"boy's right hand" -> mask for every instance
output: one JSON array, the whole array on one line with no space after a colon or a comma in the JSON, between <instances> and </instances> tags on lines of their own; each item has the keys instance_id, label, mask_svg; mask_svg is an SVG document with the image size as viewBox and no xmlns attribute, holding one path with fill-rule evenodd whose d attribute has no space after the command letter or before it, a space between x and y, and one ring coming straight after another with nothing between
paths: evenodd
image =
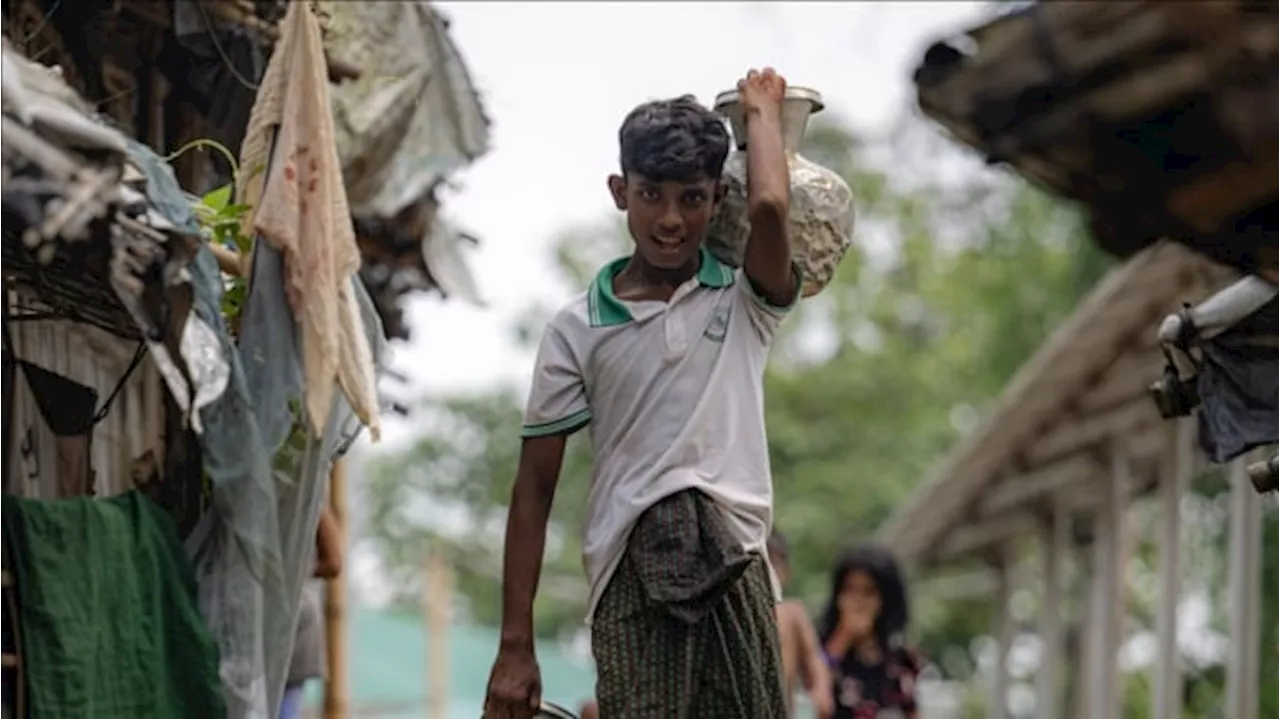
<instances>
[{"instance_id":1,"label":"boy's right hand","mask_svg":"<svg viewBox=\"0 0 1280 719\"><path fill-rule=\"evenodd\" d=\"M760 71L752 69L738 83L740 101L747 113L760 112L772 115L778 114L785 98L786 82L773 68L767 67Z\"/></svg>"},{"instance_id":2,"label":"boy's right hand","mask_svg":"<svg viewBox=\"0 0 1280 719\"><path fill-rule=\"evenodd\" d=\"M501 646L489 679L484 710L484 719L532 719L541 705L541 689L540 672L532 646Z\"/></svg>"}]
</instances>

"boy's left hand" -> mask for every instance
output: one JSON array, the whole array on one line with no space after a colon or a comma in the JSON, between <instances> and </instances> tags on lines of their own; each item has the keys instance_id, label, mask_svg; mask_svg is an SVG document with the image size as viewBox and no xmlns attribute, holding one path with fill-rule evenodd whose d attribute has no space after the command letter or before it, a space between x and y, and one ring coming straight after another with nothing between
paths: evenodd
<instances>
[{"instance_id":1,"label":"boy's left hand","mask_svg":"<svg viewBox=\"0 0 1280 719\"><path fill-rule=\"evenodd\" d=\"M767 112L774 115L779 112L785 95L786 80L771 67L767 67L762 70L751 69L738 83L740 101L747 112Z\"/></svg>"}]
</instances>

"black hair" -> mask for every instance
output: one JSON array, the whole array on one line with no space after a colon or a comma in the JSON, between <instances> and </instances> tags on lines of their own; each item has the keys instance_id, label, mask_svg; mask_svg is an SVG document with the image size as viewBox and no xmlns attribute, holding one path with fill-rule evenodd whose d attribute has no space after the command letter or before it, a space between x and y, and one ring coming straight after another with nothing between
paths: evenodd
<instances>
[{"instance_id":1,"label":"black hair","mask_svg":"<svg viewBox=\"0 0 1280 719\"><path fill-rule=\"evenodd\" d=\"M787 559L789 555L789 546L785 537L782 533L775 529L771 533L767 541L767 551L772 554L783 559Z\"/></svg>"},{"instance_id":2,"label":"black hair","mask_svg":"<svg viewBox=\"0 0 1280 719\"><path fill-rule=\"evenodd\" d=\"M837 563L831 578L831 593L819 627L820 638L825 643L835 631L839 618L838 601L846 579L850 574L861 571L873 579L881 596L881 610L874 623L873 631L883 651L897 646L908 624L908 600L906 586L896 560L888 550L876 544L864 544L844 554Z\"/></svg>"},{"instance_id":3,"label":"black hair","mask_svg":"<svg viewBox=\"0 0 1280 719\"><path fill-rule=\"evenodd\" d=\"M699 103L691 94L672 99L652 101L637 106L625 118L619 130L620 162L623 174L636 173L658 182L691 180L701 174L716 180L720 178L730 145L729 134L723 119Z\"/></svg>"}]
</instances>

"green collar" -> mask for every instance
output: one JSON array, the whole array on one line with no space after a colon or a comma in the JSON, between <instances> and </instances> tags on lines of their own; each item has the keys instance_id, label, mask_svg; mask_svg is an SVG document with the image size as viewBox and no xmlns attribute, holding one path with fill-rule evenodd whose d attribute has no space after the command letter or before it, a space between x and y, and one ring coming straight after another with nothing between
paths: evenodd
<instances>
[{"instance_id":1,"label":"green collar","mask_svg":"<svg viewBox=\"0 0 1280 719\"><path fill-rule=\"evenodd\" d=\"M588 290L587 298L590 327L603 327L621 325L634 320L628 307L616 297L613 288L613 279L626 265L631 257L622 257L606 264L599 272ZM722 288L732 285L734 281L734 270L715 258L704 246L700 250L700 265L697 274L698 281L701 286L713 288Z\"/></svg>"}]
</instances>

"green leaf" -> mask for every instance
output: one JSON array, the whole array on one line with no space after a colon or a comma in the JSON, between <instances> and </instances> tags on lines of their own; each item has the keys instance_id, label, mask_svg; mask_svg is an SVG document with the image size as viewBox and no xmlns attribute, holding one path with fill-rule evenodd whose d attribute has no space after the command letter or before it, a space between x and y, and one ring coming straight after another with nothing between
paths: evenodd
<instances>
[{"instance_id":1,"label":"green leaf","mask_svg":"<svg viewBox=\"0 0 1280 719\"><path fill-rule=\"evenodd\" d=\"M230 202L232 186L228 184L221 187L214 189L202 196L201 203L212 209L217 213L223 212Z\"/></svg>"},{"instance_id":2,"label":"green leaf","mask_svg":"<svg viewBox=\"0 0 1280 719\"><path fill-rule=\"evenodd\" d=\"M248 212L252 210L252 206L245 204L228 204L219 211L219 217L232 218L239 222Z\"/></svg>"}]
</instances>

